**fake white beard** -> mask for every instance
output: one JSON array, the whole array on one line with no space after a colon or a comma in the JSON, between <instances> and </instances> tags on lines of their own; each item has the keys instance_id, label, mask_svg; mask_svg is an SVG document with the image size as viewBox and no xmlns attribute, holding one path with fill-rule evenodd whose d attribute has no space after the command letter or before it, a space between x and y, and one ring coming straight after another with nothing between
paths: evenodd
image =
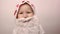
<instances>
[{"instance_id":1,"label":"fake white beard","mask_svg":"<svg viewBox=\"0 0 60 34\"><path fill-rule=\"evenodd\" d=\"M16 19L16 25L21 26L26 26L31 25L32 27L32 24L37 24L38 26L39 20L36 16L31 16L33 17L24 18Z\"/></svg>"}]
</instances>

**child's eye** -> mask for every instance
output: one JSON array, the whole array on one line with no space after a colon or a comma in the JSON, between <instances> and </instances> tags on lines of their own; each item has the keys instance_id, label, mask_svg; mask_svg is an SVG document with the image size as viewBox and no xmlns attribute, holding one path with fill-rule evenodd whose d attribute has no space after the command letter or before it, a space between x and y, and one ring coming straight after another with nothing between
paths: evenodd
<instances>
[{"instance_id":1,"label":"child's eye","mask_svg":"<svg viewBox=\"0 0 60 34\"><path fill-rule=\"evenodd\" d=\"M27 12L28 14L32 12Z\"/></svg>"},{"instance_id":2,"label":"child's eye","mask_svg":"<svg viewBox=\"0 0 60 34\"><path fill-rule=\"evenodd\" d=\"M23 14L23 12L22 12L18 14Z\"/></svg>"}]
</instances>

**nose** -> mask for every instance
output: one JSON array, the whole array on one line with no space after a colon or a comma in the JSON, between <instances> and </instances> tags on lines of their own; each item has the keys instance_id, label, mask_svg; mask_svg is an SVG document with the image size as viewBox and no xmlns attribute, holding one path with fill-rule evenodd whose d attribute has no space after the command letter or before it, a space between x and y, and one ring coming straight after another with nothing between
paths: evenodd
<instances>
[{"instance_id":1,"label":"nose","mask_svg":"<svg viewBox=\"0 0 60 34\"><path fill-rule=\"evenodd\" d=\"M28 16L26 13L22 16L25 18L29 17Z\"/></svg>"}]
</instances>

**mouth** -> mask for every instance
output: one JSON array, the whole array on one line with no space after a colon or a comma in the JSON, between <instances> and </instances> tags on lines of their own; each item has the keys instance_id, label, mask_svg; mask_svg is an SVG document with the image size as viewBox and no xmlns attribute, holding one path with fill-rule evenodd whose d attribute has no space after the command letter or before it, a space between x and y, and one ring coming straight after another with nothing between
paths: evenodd
<instances>
[{"instance_id":1,"label":"mouth","mask_svg":"<svg viewBox=\"0 0 60 34\"><path fill-rule=\"evenodd\" d=\"M28 17L30 18L22 18L18 19L17 18L18 22L27 23L25 22L30 22L32 18L33 17Z\"/></svg>"},{"instance_id":2,"label":"mouth","mask_svg":"<svg viewBox=\"0 0 60 34\"><path fill-rule=\"evenodd\" d=\"M23 21L23 23L30 22L31 20L30 18L29 20Z\"/></svg>"}]
</instances>

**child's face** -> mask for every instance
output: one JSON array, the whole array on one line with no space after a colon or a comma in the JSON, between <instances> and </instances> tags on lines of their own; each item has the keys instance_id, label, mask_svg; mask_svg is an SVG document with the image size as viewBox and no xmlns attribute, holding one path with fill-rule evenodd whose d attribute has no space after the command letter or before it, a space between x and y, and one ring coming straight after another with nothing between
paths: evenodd
<instances>
[{"instance_id":1,"label":"child's face","mask_svg":"<svg viewBox=\"0 0 60 34\"><path fill-rule=\"evenodd\" d=\"M33 15L33 11L32 11L30 6L28 5L25 5L21 6L20 10L19 8L18 18L23 18L32 17Z\"/></svg>"}]
</instances>

